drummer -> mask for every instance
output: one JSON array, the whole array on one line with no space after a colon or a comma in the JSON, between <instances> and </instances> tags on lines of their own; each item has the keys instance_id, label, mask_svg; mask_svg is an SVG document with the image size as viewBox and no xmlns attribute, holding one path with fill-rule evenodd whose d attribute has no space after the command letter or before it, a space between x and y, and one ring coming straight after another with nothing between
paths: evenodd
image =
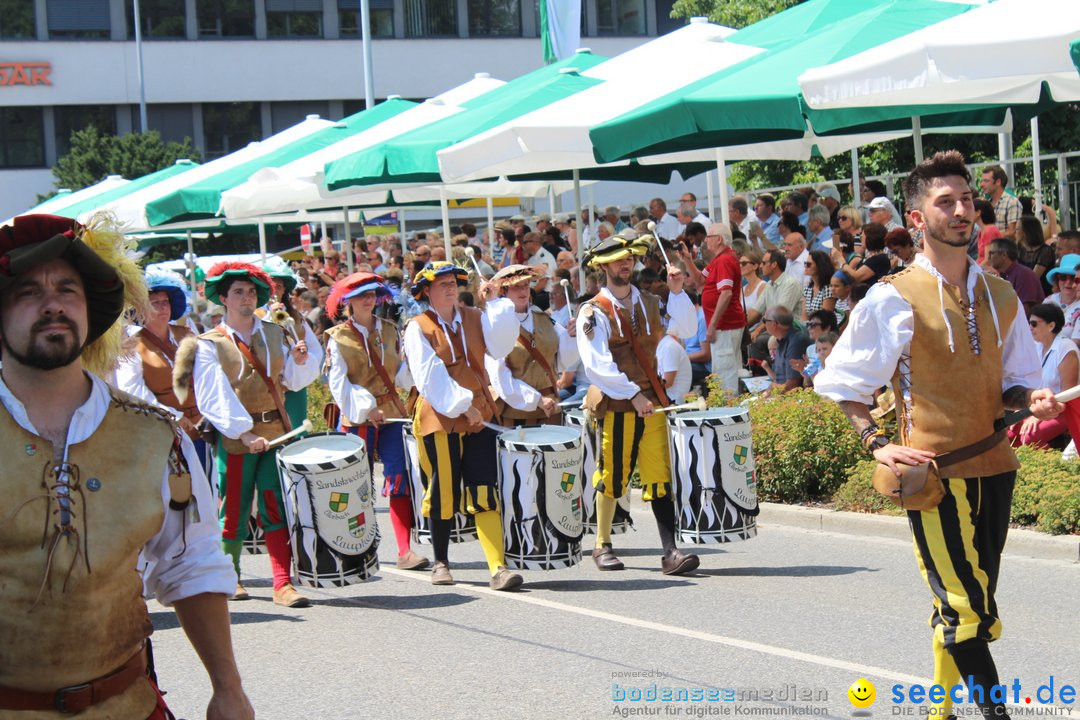
<instances>
[{"instance_id":1,"label":"drummer","mask_svg":"<svg viewBox=\"0 0 1080 720\"><path fill-rule=\"evenodd\" d=\"M520 328L518 339L509 355L502 360L486 359L487 369L496 398L496 406L505 425L512 426L547 424L562 425L557 384L558 375L577 364L579 356L575 339L576 328L568 331L553 321L550 316L531 304L530 282L537 276L536 268L516 263L501 270L491 279L500 296L511 299Z\"/></svg>"},{"instance_id":2,"label":"drummer","mask_svg":"<svg viewBox=\"0 0 1080 720\"><path fill-rule=\"evenodd\" d=\"M482 358L487 354L500 360L511 351L520 331L511 300L494 297L495 287L483 281L478 292L487 303L486 310L457 306L458 287L468 284L468 272L446 261L428 262L415 277L411 291L416 300L426 299L431 308L412 319L406 327L403 346L415 387L410 397L422 477L426 489L422 504L423 515L430 518L434 559L432 585L453 585L448 559L448 549L455 511L475 515L478 537L489 567L492 590L508 590L521 586L522 577L506 568L497 486L497 432L486 425L496 416L495 403L488 389L490 382Z\"/></svg>"},{"instance_id":3,"label":"drummer","mask_svg":"<svg viewBox=\"0 0 1080 720\"><path fill-rule=\"evenodd\" d=\"M182 403L173 391L172 372L180 342L193 334L191 330L175 323L184 316L187 304L187 283L178 273L162 270L149 270L145 276L152 313L132 336L136 344L133 352L121 360L116 371L116 387L149 402L164 406L173 411L179 425L193 441L204 470L210 470L207 445L197 428L202 420L192 393Z\"/></svg>"},{"instance_id":4,"label":"drummer","mask_svg":"<svg viewBox=\"0 0 1080 720\"><path fill-rule=\"evenodd\" d=\"M407 418L408 414L398 392L398 388L410 388L412 384L407 365L402 362L401 345L397 325L374 314L376 305L391 299L392 295L381 276L366 272L357 272L335 283L327 301L327 313L335 320L344 312L347 319L328 331L329 389L340 411L339 430L362 437L368 452L369 467L373 473L376 448L384 468L383 495L389 497L390 517L398 548L397 568L408 570L421 570L428 566L429 560L412 551L410 544L413 514L402 429L398 422L384 423L385 418Z\"/></svg>"},{"instance_id":5,"label":"drummer","mask_svg":"<svg viewBox=\"0 0 1080 720\"><path fill-rule=\"evenodd\" d=\"M629 478L635 467L639 467L644 500L651 505L664 551L660 566L664 574L681 574L693 571L699 564L698 556L681 552L675 545L675 506L669 490L670 468L668 433L665 415L653 412L656 407L670 404L656 367L656 348L667 331L684 338L696 334L696 315L690 298L683 292L684 274L671 264L667 269L669 325L665 328L658 298L629 284L636 259L648 253L652 236L625 237L619 234L593 244L585 258L590 267L604 269L606 284L594 298L582 304L577 323L577 341L583 365L591 385L585 399L585 407L597 420L602 441L593 482L596 489L597 537L593 556L599 570L621 570L625 567L613 551L610 534L617 501L629 491Z\"/></svg>"}]
</instances>

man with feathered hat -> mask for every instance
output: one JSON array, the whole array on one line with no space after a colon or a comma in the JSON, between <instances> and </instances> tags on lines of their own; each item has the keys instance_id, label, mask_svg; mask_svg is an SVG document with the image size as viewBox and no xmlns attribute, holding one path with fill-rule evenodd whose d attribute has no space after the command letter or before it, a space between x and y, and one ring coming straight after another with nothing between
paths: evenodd
<instances>
[{"instance_id":1,"label":"man with feathered hat","mask_svg":"<svg viewBox=\"0 0 1080 720\"><path fill-rule=\"evenodd\" d=\"M517 340L519 327L511 300L494 298L494 286L483 281L479 293L487 302L486 310L457 306L458 287L468 284L468 271L444 261L429 262L415 277L411 292L415 298L428 300L429 309L413 318L405 329L403 348L416 387L410 396L421 471L426 490L422 505L423 514L431 520L434 559L432 581L433 585L453 585L448 558L448 549L455 511L475 515L478 536L489 567L491 589L508 590L521 586L521 576L506 569L496 478L497 470L496 432L486 425L496 418L495 402L488 389L490 382L485 367L484 354L499 359L507 355Z\"/></svg>"},{"instance_id":2,"label":"man with feathered hat","mask_svg":"<svg viewBox=\"0 0 1080 720\"><path fill-rule=\"evenodd\" d=\"M362 437L368 450L369 467L373 471L376 448L383 465L383 494L389 498L389 512L398 548L398 569L420 570L428 567L428 560L411 550L413 515L410 484L406 476L406 458L403 433L399 423L384 423L384 419L407 417L408 413L398 393L398 388L411 389L412 381L402 357L401 341L395 324L374 314L377 304L388 301L392 296L381 276L367 272L357 272L335 283L327 302L327 313L333 320L345 314L345 320L328 331L327 350L329 361L328 386L340 411L339 430Z\"/></svg>"},{"instance_id":3,"label":"man with feathered hat","mask_svg":"<svg viewBox=\"0 0 1080 720\"><path fill-rule=\"evenodd\" d=\"M218 430L217 465L221 506L222 544L239 574L239 555L248 533L248 520L253 499L258 500L258 523L263 530L273 576L273 602L289 607L306 607L310 602L296 591L291 582L291 551L283 511L281 485L276 464L276 450L269 449L269 441L293 429L281 394L286 390L300 390L315 380L321 368L308 357L306 343L302 340L287 346L281 326L258 318L254 312L269 301L272 282L265 272L248 263L222 262L209 269L204 289L208 301L225 306L225 316L217 328L182 343L174 372L174 384L182 400L193 386L199 411ZM233 598L240 601L250 596L238 581Z\"/></svg>"},{"instance_id":4,"label":"man with feathered hat","mask_svg":"<svg viewBox=\"0 0 1080 720\"><path fill-rule=\"evenodd\" d=\"M197 428L202 419L192 394L181 403L173 388L172 374L180 341L194 334L186 327L174 323L184 316L187 305L187 284L178 273L159 269L153 269L146 272L145 279L149 294L150 314L132 336L135 342L134 350L121 360L116 370L116 385L122 390L150 403L157 403L173 411L180 426L191 438L205 470L209 469L206 444Z\"/></svg>"},{"instance_id":5,"label":"man with feathered hat","mask_svg":"<svg viewBox=\"0 0 1080 720\"><path fill-rule=\"evenodd\" d=\"M526 265L514 264L501 270L491 279L500 295L511 300L520 326L518 338L511 352L502 360L487 359L487 369L497 401L497 408L504 423L513 426L562 423L557 384L559 375L576 364L579 357L576 342L568 331L554 322L551 317L531 304L530 284L542 271Z\"/></svg>"},{"instance_id":6,"label":"man with feathered hat","mask_svg":"<svg viewBox=\"0 0 1080 720\"><path fill-rule=\"evenodd\" d=\"M696 313L688 296L683 292L684 274L671 264L667 269L667 283L670 289L667 310L669 317L666 328L658 297L639 290L630 283L636 259L647 254L653 237L627 231L594 244L585 257L588 266L605 270L606 284L595 297L583 304L577 320L577 340L582 363L591 384L585 399L585 407L597 421L603 444L593 482L596 489L597 537L593 558L600 570L622 570L624 566L612 549L610 531L617 501L629 491L629 479L636 465L639 470L644 500L650 504L657 523L664 552L660 566L664 574L683 574L698 568L698 556L681 552L675 545L675 508L670 492L670 460L666 416L653 412L656 407L670 404L656 366L656 348L667 331L682 338L696 334Z\"/></svg>"},{"instance_id":7,"label":"man with feathered hat","mask_svg":"<svg viewBox=\"0 0 1080 720\"><path fill-rule=\"evenodd\" d=\"M236 577L219 544L212 496L190 442L167 411L111 387L89 371L101 374L112 370L123 334L122 314L128 309L147 313L146 287L138 267L126 256L123 239L106 218L95 218L86 228L68 218L29 214L0 229L0 340L4 365L0 374L0 436L5 460L0 466L0 486L9 509L0 530L0 716L55 718L74 712L85 718L171 718L148 672L146 647L152 628L143 596L144 586L162 605L172 605L211 677L214 690L207 717L251 718L254 714L244 694L232 652L226 597ZM140 578L140 554L146 565Z\"/></svg>"}]
</instances>

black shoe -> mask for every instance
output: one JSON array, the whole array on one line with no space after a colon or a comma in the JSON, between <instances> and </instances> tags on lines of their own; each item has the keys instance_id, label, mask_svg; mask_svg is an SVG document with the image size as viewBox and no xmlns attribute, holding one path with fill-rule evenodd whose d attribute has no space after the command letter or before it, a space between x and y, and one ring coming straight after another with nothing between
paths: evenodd
<instances>
[{"instance_id":1,"label":"black shoe","mask_svg":"<svg viewBox=\"0 0 1080 720\"><path fill-rule=\"evenodd\" d=\"M697 569L700 563L698 555L690 554L685 554L676 548L667 553L662 559L661 564L663 574L668 575L679 575L688 573Z\"/></svg>"},{"instance_id":2,"label":"black shoe","mask_svg":"<svg viewBox=\"0 0 1080 720\"><path fill-rule=\"evenodd\" d=\"M598 569L602 571L615 571L624 569L624 564L617 557L614 553L610 544L606 544L601 547L594 549L592 555Z\"/></svg>"}]
</instances>

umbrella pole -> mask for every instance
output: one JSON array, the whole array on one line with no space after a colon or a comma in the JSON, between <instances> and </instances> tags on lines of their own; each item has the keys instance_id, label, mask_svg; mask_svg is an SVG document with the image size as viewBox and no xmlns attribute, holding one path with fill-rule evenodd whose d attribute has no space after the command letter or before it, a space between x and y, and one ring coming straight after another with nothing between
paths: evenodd
<instances>
[{"instance_id":1,"label":"umbrella pole","mask_svg":"<svg viewBox=\"0 0 1080 720\"><path fill-rule=\"evenodd\" d=\"M494 211L493 198L489 196L486 200L487 233L488 237L489 253L494 258L497 245L497 240L495 236L494 221Z\"/></svg>"},{"instance_id":2,"label":"umbrella pole","mask_svg":"<svg viewBox=\"0 0 1080 720\"><path fill-rule=\"evenodd\" d=\"M707 200L710 219L714 219L717 217L715 211L715 203L713 179L711 172L706 172L706 178Z\"/></svg>"},{"instance_id":3,"label":"umbrella pole","mask_svg":"<svg viewBox=\"0 0 1080 720\"><path fill-rule=\"evenodd\" d=\"M921 118L915 115L912 119L912 136L914 148L915 160L916 164L922 163L924 159L924 153L921 128Z\"/></svg>"},{"instance_id":4,"label":"umbrella pole","mask_svg":"<svg viewBox=\"0 0 1080 720\"><path fill-rule=\"evenodd\" d=\"M730 221L729 210L728 181L723 152L721 148L716 148L715 153L717 166L718 178L720 207L719 209L721 222L726 223Z\"/></svg>"},{"instance_id":5,"label":"umbrella pole","mask_svg":"<svg viewBox=\"0 0 1080 720\"><path fill-rule=\"evenodd\" d=\"M1042 188L1041 173L1040 150L1039 125L1037 116L1032 118L1030 122L1033 165L1034 201L1034 206L1033 210L1037 217L1042 217Z\"/></svg>"},{"instance_id":6,"label":"umbrella pole","mask_svg":"<svg viewBox=\"0 0 1080 720\"><path fill-rule=\"evenodd\" d=\"M850 152L851 156L852 186L852 191L853 195L852 202L853 207L858 208L861 200L861 189L859 171L859 164L858 147L853 147Z\"/></svg>"},{"instance_id":7,"label":"umbrella pole","mask_svg":"<svg viewBox=\"0 0 1080 720\"><path fill-rule=\"evenodd\" d=\"M343 221L344 227L343 232L342 249L345 253L346 257L347 269L350 274L354 272L351 230L349 218L348 207L346 206L342 208L343 212Z\"/></svg>"},{"instance_id":8,"label":"umbrella pole","mask_svg":"<svg viewBox=\"0 0 1080 720\"><path fill-rule=\"evenodd\" d=\"M440 185L440 205L442 220L443 240L447 261L453 260L451 241L449 233L450 224L449 217L448 199L445 185Z\"/></svg>"},{"instance_id":9,"label":"umbrella pole","mask_svg":"<svg viewBox=\"0 0 1080 720\"><path fill-rule=\"evenodd\" d=\"M399 216L399 225L400 243L403 254L408 252L406 237L406 221L405 210L399 208L398 212Z\"/></svg>"},{"instance_id":10,"label":"umbrella pole","mask_svg":"<svg viewBox=\"0 0 1080 720\"><path fill-rule=\"evenodd\" d=\"M188 269L190 284L189 292L192 309L194 310L197 293L196 273L195 272L197 266L195 261L196 259L193 244L192 232L189 228L186 232L187 248L189 263Z\"/></svg>"},{"instance_id":11,"label":"umbrella pole","mask_svg":"<svg viewBox=\"0 0 1080 720\"><path fill-rule=\"evenodd\" d=\"M261 257L261 262L265 264L267 253L267 247L265 227L264 223L260 222L258 225L259 242L259 246Z\"/></svg>"},{"instance_id":12,"label":"umbrella pole","mask_svg":"<svg viewBox=\"0 0 1080 720\"><path fill-rule=\"evenodd\" d=\"M583 227L580 231L576 231L577 238L576 243L576 248L579 272L579 286L581 290L579 294L584 293L585 285L584 251L583 232ZM574 209L572 215L575 219L575 226L580 225L581 190L580 185L580 170L575 168L572 172L574 199Z\"/></svg>"}]
</instances>

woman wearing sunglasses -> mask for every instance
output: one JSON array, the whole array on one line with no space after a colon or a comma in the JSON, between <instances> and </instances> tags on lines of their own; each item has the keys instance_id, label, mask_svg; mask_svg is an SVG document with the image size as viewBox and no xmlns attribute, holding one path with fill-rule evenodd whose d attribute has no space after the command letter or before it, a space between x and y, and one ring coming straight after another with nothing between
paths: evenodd
<instances>
[{"instance_id":1,"label":"woman wearing sunglasses","mask_svg":"<svg viewBox=\"0 0 1080 720\"><path fill-rule=\"evenodd\" d=\"M1029 318L1032 336L1041 347L1043 385L1057 393L1076 385L1080 376L1080 351L1072 340L1061 332L1064 325L1064 314L1059 306L1043 303L1032 308ZM1014 446L1031 445L1046 447L1054 440L1066 432L1067 428L1061 417L1045 420L1030 417L1010 427L1008 431L1009 438Z\"/></svg>"}]
</instances>

